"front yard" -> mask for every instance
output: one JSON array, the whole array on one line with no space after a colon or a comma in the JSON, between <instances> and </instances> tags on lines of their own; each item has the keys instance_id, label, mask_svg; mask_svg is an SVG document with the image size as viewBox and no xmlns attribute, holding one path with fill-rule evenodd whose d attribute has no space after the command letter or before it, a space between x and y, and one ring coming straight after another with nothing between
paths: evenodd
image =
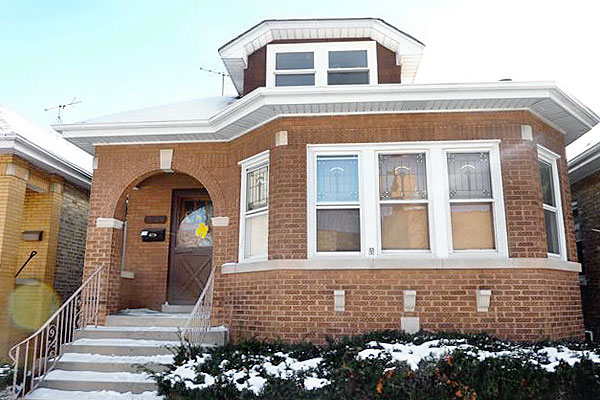
<instances>
[{"instance_id":1,"label":"front yard","mask_svg":"<svg viewBox=\"0 0 600 400\"><path fill-rule=\"evenodd\" d=\"M385 331L344 339L321 347L306 343L297 345L251 341L204 351L199 348L184 346L177 348L174 364L166 371L155 375L159 385L159 392L169 399L329 399L467 399L471 400L500 399L600 399L600 347L582 342L538 343L522 344L495 339L485 335L438 334L423 333L408 335L394 331Z\"/></svg>"}]
</instances>

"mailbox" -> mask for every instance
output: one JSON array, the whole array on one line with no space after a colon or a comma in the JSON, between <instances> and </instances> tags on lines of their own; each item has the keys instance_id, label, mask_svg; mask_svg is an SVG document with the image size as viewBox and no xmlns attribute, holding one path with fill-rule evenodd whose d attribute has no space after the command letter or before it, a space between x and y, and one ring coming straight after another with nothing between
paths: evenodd
<instances>
[{"instance_id":1,"label":"mailbox","mask_svg":"<svg viewBox=\"0 0 600 400\"><path fill-rule=\"evenodd\" d=\"M160 242L165 240L165 229L163 228L161 229L145 229L141 231L140 236L143 242Z\"/></svg>"}]
</instances>

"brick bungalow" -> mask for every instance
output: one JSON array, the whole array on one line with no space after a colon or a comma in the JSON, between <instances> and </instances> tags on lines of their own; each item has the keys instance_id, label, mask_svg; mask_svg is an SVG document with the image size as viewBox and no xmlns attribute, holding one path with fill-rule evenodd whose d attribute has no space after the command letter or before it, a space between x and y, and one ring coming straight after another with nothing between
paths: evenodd
<instances>
[{"instance_id":1,"label":"brick bungalow","mask_svg":"<svg viewBox=\"0 0 600 400\"><path fill-rule=\"evenodd\" d=\"M103 265L108 272L101 296L102 317L121 309L195 303L213 266L216 270L212 321L228 327L232 337L280 338L295 341L390 328L484 332L510 339L582 337L583 327L576 248L564 147L599 123L598 116L552 83L510 81L458 84L414 84L424 44L380 19L265 20L219 48L219 53L239 96L208 98L123 113L55 127L70 141L95 156L85 266L86 275Z\"/></svg>"},{"instance_id":2,"label":"brick bungalow","mask_svg":"<svg viewBox=\"0 0 600 400\"><path fill-rule=\"evenodd\" d=\"M39 327L53 311L53 306L69 296L81 284L88 213L89 191L91 183L91 156L64 140L56 131L42 129L10 109L0 106L0 360L6 354L10 346ZM38 252L21 270L22 265L28 260L32 251Z\"/></svg>"},{"instance_id":3,"label":"brick bungalow","mask_svg":"<svg viewBox=\"0 0 600 400\"><path fill-rule=\"evenodd\" d=\"M592 332L593 339L597 342L600 338L600 200L600 142L588 147L569 160L568 165L569 176L571 180L571 186L578 255L579 261L582 265L582 272L580 278L584 321L586 329Z\"/></svg>"}]
</instances>

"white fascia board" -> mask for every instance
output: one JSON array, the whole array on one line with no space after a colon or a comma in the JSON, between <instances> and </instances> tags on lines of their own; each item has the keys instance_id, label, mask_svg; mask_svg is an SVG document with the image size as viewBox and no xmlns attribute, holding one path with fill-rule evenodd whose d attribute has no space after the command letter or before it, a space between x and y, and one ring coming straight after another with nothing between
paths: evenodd
<instances>
[{"instance_id":1,"label":"white fascia board","mask_svg":"<svg viewBox=\"0 0 600 400\"><path fill-rule=\"evenodd\" d=\"M79 186L89 189L91 185L91 173L80 168L74 164L51 153L33 143L20 135L6 136L0 139L0 152L6 153L8 152L16 155L22 158L45 171L56 174L63 177L68 181Z\"/></svg>"},{"instance_id":2,"label":"white fascia board","mask_svg":"<svg viewBox=\"0 0 600 400\"><path fill-rule=\"evenodd\" d=\"M412 113L427 112L503 111L527 110L540 116L543 120L563 133L568 130L557 121L553 121L530 107L518 108L507 106L492 109L475 105L467 109L458 109L427 108L427 102L438 100L479 100L484 101L499 99L550 99L588 130L600 121L598 116L556 87L553 82L493 82L489 83L448 84L425 84L409 85L387 84L363 86L277 88L260 88L236 101L210 118L203 120L145 122L103 123L56 125L53 128L60 131L66 139L84 139L95 145L93 137L102 138L133 136L140 136L135 142L145 142L144 137L152 141L162 141L173 141L173 135L211 135L210 141L230 141L280 116L317 115L325 115L329 113L309 114L302 112L298 114L280 113L270 116L263 121L253 122L254 126L239 129L226 135L220 133L221 130L260 110L272 110L274 106L383 103L424 101L423 110L393 111L385 104L380 111L385 113L404 112ZM376 108L364 113L377 113Z\"/></svg>"}]
</instances>

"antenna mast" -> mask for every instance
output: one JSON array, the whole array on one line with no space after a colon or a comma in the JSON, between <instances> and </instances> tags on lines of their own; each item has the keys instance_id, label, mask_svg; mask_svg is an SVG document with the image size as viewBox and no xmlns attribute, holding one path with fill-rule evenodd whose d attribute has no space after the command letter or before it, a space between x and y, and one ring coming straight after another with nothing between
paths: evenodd
<instances>
[{"instance_id":1,"label":"antenna mast","mask_svg":"<svg viewBox=\"0 0 600 400\"><path fill-rule=\"evenodd\" d=\"M231 75L222 72L209 69L201 67L199 67L200 70L206 72L212 73L213 74L220 75L221 77L222 88L221 95L222 97L224 94L224 87L225 77L229 77Z\"/></svg>"},{"instance_id":2,"label":"antenna mast","mask_svg":"<svg viewBox=\"0 0 600 400\"><path fill-rule=\"evenodd\" d=\"M72 101L70 103L60 104L52 107L46 108L43 110L46 112L55 109L57 110L57 115L56 124L62 124L61 112L66 108L69 107L73 106L82 102L75 97L74 97Z\"/></svg>"}]
</instances>

